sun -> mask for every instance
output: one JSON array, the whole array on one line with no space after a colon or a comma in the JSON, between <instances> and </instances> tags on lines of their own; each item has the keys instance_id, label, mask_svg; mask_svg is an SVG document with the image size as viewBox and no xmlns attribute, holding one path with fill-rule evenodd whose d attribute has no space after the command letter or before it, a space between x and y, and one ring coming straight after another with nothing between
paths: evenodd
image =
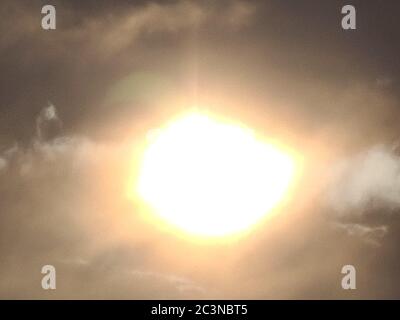
<instances>
[{"instance_id":1,"label":"sun","mask_svg":"<svg viewBox=\"0 0 400 320\"><path fill-rule=\"evenodd\" d=\"M220 120L205 114L191 113L180 117L169 123L151 136L142 158L136 185L136 191L139 196L162 221L192 235L206 237L220 237L239 233L255 225L273 209L285 197L294 173L294 161L290 156L273 145L259 140L252 131L240 125Z\"/></svg>"}]
</instances>

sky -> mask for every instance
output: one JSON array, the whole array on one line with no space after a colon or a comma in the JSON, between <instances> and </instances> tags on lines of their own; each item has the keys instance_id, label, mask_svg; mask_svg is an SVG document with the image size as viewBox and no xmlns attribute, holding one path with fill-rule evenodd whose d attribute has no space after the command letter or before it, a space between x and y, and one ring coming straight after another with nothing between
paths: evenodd
<instances>
[{"instance_id":1,"label":"sky","mask_svg":"<svg viewBox=\"0 0 400 320\"><path fill-rule=\"evenodd\" d=\"M19 299L367 299L400 299L400 259L398 247L400 239L400 120L399 1L351 0L357 14L357 30L343 30L341 8L351 2L310 0L220 1L72 1L52 0L57 16L56 30L43 30L41 8L51 1L3 0L0 11L0 162L0 298ZM194 106L239 121L295 151L302 157L302 172L290 197L276 215L245 236L228 243L221 241L201 243L165 231L146 221L137 205L125 195L134 156L140 151L146 135L176 115ZM57 270L57 290L42 290L41 267L52 264ZM343 265L353 265L357 272L357 290L342 290Z\"/></svg>"}]
</instances>

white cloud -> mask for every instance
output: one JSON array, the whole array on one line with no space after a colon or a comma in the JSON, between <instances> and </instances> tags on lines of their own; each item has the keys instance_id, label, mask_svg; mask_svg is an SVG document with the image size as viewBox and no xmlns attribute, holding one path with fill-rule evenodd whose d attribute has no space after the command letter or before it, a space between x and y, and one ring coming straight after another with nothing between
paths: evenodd
<instances>
[{"instance_id":1,"label":"white cloud","mask_svg":"<svg viewBox=\"0 0 400 320\"><path fill-rule=\"evenodd\" d=\"M336 212L343 215L352 214L363 214L367 208L374 207L384 207L388 209L400 207L400 158L393 149L383 146L375 146L369 150L343 161L335 168L333 168L333 173L329 193L329 202Z\"/></svg>"}]
</instances>

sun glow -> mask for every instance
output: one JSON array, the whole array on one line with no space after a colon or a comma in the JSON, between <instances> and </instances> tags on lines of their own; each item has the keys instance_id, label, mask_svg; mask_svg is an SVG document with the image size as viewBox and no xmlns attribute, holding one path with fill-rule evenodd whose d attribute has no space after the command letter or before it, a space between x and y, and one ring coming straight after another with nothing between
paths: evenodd
<instances>
[{"instance_id":1,"label":"sun glow","mask_svg":"<svg viewBox=\"0 0 400 320\"><path fill-rule=\"evenodd\" d=\"M141 199L165 222L189 234L205 237L224 236L234 234L248 229L256 224L274 208L285 196L294 174L294 162L292 158L275 146L259 140L252 131L242 126L221 121L207 115L196 113L190 113L176 119L152 135L144 152L137 181L136 190Z\"/></svg>"}]
</instances>

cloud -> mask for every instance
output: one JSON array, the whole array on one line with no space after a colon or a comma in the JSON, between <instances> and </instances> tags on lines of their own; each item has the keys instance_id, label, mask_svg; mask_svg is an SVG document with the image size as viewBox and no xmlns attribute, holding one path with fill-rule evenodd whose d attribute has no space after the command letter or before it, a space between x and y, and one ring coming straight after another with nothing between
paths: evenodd
<instances>
[{"instance_id":1,"label":"cloud","mask_svg":"<svg viewBox=\"0 0 400 320\"><path fill-rule=\"evenodd\" d=\"M0 172L6 168L7 166L7 161L3 158L0 157Z\"/></svg>"},{"instance_id":2,"label":"cloud","mask_svg":"<svg viewBox=\"0 0 400 320\"><path fill-rule=\"evenodd\" d=\"M111 54L122 51L137 41L142 36L147 36L158 33L173 34L179 31L185 31L213 24L220 25L229 28L237 28L243 26L249 22L255 11L254 5L239 1L229 2L226 6L217 6L205 7L201 3L193 1L176 1L178 2L168 4L150 3L140 8L133 8L123 13L111 20L105 20L96 18L87 20L84 25L67 31L66 37L73 41L80 39L80 41L86 41L104 54Z\"/></svg>"},{"instance_id":3,"label":"cloud","mask_svg":"<svg viewBox=\"0 0 400 320\"><path fill-rule=\"evenodd\" d=\"M83 136L57 135L45 138L43 131L48 122L61 121L53 104L42 109L37 118L38 131L29 144L23 147L16 144L2 153L0 160L0 167L3 162L12 170L7 170L7 180L0 178L0 190L2 197L0 205L0 232L2 236L0 272L3 278L0 284L0 297L15 298L122 298L171 298L198 297L204 294L203 287L182 274L162 265L156 252L157 244L142 244L147 237L145 229L139 224L134 205L124 196L127 172L124 168L131 163L127 156L133 149L123 143L100 143ZM51 295L40 289L40 269L45 264L55 265L57 272L57 291ZM158 243L157 237L152 242Z\"/></svg>"},{"instance_id":4,"label":"cloud","mask_svg":"<svg viewBox=\"0 0 400 320\"><path fill-rule=\"evenodd\" d=\"M388 232L389 216L400 209L400 157L398 153L398 146L389 147L381 144L343 159L333 166L329 174L330 179L328 185L326 197L328 207L333 210L334 227L345 232L348 236L359 238L366 243L378 247ZM376 220L380 221L377 227Z\"/></svg>"},{"instance_id":5,"label":"cloud","mask_svg":"<svg viewBox=\"0 0 400 320\"><path fill-rule=\"evenodd\" d=\"M58 116L56 108L53 104L49 103L48 107L44 107L36 119L36 132L38 140L47 140L60 134L62 126L62 123Z\"/></svg>"},{"instance_id":6,"label":"cloud","mask_svg":"<svg viewBox=\"0 0 400 320\"><path fill-rule=\"evenodd\" d=\"M0 39L0 49L14 45L28 34L33 35L38 38L40 42L45 41L56 54L67 47L72 48L78 45L80 49L80 54L98 54L104 58L120 52L135 44L140 38L158 34L174 34L181 31L185 32L200 27L208 27L212 25L234 30L249 24L256 11L255 4L242 1L226 1L219 3L204 3L188 0L183 0L167 3L148 2L143 5L124 6L123 10L117 7L110 8L110 13L105 13L100 10L100 14L93 14L94 11L79 14L67 1L62 1L56 6L57 14L63 17L64 25L58 25L56 30L57 38L64 44L62 48L55 48L51 45L54 40L50 38L43 39L40 24L37 19L37 9L33 7L29 11L10 0L6 4L9 12L17 12L19 18L16 24L14 19L4 19L1 25L13 36L2 35ZM35 11L35 15L29 13Z\"/></svg>"},{"instance_id":7,"label":"cloud","mask_svg":"<svg viewBox=\"0 0 400 320\"><path fill-rule=\"evenodd\" d=\"M335 227L346 232L349 236L354 237L359 237L364 241L374 246L380 246L380 240L386 235L388 231L388 227L383 225L379 226L373 226L373 227L366 225L355 223L335 223Z\"/></svg>"},{"instance_id":8,"label":"cloud","mask_svg":"<svg viewBox=\"0 0 400 320\"><path fill-rule=\"evenodd\" d=\"M205 289L198 285L193 281L184 277L174 275L158 273L158 272L138 270L135 270L131 273L136 277L144 278L149 277L155 280L161 281L165 281L172 284L178 291L183 293L190 294L191 292L197 294L203 294L207 291Z\"/></svg>"},{"instance_id":9,"label":"cloud","mask_svg":"<svg viewBox=\"0 0 400 320\"><path fill-rule=\"evenodd\" d=\"M325 22L336 17L334 5L318 4L325 19L312 19L316 8L298 6L293 12L284 2L228 1L90 1L78 2L54 0L57 10L57 30L48 33L40 28L40 2L4 0L2 4L1 28L8 31L0 35L4 79L0 141L0 156L8 165L0 171L0 253L0 296L7 298L170 298L204 297L197 288L204 288L206 298L348 298L340 287L341 265L351 263L359 267L368 286L360 285L353 297L399 297L396 223L400 215L391 216L392 221L369 221L367 212L371 201L363 198L376 198L376 191L368 191L369 196L348 195L344 189L354 190L351 174L359 169L357 156L344 160L331 189L335 200L342 201L334 218L340 226L335 228L319 206L319 191L324 182L325 154L310 165L311 179L304 179L290 204L247 237L218 249L205 245L193 245L139 219L140 209L124 197L128 169L134 165L124 141L134 144L141 136L135 133L167 117L186 104L194 74L198 72L198 97L204 101L204 107L247 123L266 135L292 147L307 156L309 150L337 156L342 149L352 150L382 142L398 133L398 100L389 97L397 82L390 71L371 68L370 58L359 54L370 45L369 41L357 41L355 48ZM40 287L41 268L45 264L54 264L57 269L57 292L43 292ZM140 75L116 94L128 92L128 101L109 103L103 97L119 80ZM35 117L48 98L55 103L54 108L47 106ZM365 241L370 244L381 242L381 249L372 251ZM376 78L380 75L390 75L394 80ZM210 294L210 288L218 288L218 295ZM379 268L371 269L371 263L379 263ZM13 146L3 153L3 145Z\"/></svg>"},{"instance_id":10,"label":"cloud","mask_svg":"<svg viewBox=\"0 0 400 320\"><path fill-rule=\"evenodd\" d=\"M107 152L107 148L111 148L98 143L95 143L88 138L78 135L62 135L62 122L58 115L57 109L52 103L48 106L43 108L36 118L36 133L26 147L21 147L16 143L4 151L0 156L0 171L9 167L18 172L22 177L30 174L38 176L45 174L46 171L51 171L52 167L46 167L51 163L56 163L63 165L76 167L82 165L86 165L94 163L97 159L95 155L99 155Z\"/></svg>"},{"instance_id":11,"label":"cloud","mask_svg":"<svg viewBox=\"0 0 400 320\"><path fill-rule=\"evenodd\" d=\"M227 7L225 13L220 15L222 21L226 26L235 28L239 28L247 25L251 23L252 19L255 14L256 10L256 4L249 2L238 1L234 1L231 5Z\"/></svg>"},{"instance_id":12,"label":"cloud","mask_svg":"<svg viewBox=\"0 0 400 320\"><path fill-rule=\"evenodd\" d=\"M388 209L395 209L400 207L400 157L396 154L394 150L383 145L378 145L353 157L341 161L332 171L332 178L329 190L328 202L339 215L361 215L365 213L368 208L381 207Z\"/></svg>"},{"instance_id":13,"label":"cloud","mask_svg":"<svg viewBox=\"0 0 400 320\"><path fill-rule=\"evenodd\" d=\"M12 164L18 156L19 150L18 144L16 142L12 147L8 148L0 154L0 172L6 170L11 162Z\"/></svg>"}]
</instances>

